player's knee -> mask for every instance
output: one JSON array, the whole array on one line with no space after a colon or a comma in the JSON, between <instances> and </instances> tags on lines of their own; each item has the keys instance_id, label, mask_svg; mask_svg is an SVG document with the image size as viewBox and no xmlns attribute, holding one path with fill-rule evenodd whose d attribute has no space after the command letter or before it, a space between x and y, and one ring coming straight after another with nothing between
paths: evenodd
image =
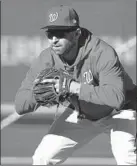
<instances>
[{"instance_id":1,"label":"player's knee","mask_svg":"<svg viewBox=\"0 0 137 166\"><path fill-rule=\"evenodd\" d=\"M54 165L63 163L67 158L61 157L62 156L58 157L53 158L55 157L52 158L44 153L46 153L47 152L42 152L42 153L38 150L40 149L36 149L36 152L35 150L33 157L32 155L32 160L33 164L31 165Z\"/></svg>"},{"instance_id":2,"label":"player's knee","mask_svg":"<svg viewBox=\"0 0 137 166\"><path fill-rule=\"evenodd\" d=\"M65 160L51 159L46 159L46 158L41 156L37 156L35 153L32 157L33 162L32 165L54 165L63 163Z\"/></svg>"},{"instance_id":3,"label":"player's knee","mask_svg":"<svg viewBox=\"0 0 137 166\"><path fill-rule=\"evenodd\" d=\"M32 157L32 165L48 165L49 163L50 162L46 161L46 158L44 158L40 156L39 156L36 154L35 153Z\"/></svg>"},{"instance_id":4,"label":"player's knee","mask_svg":"<svg viewBox=\"0 0 137 166\"><path fill-rule=\"evenodd\" d=\"M54 159L50 159L49 164L52 165L61 164L65 162L67 158L58 158L60 159L56 158L57 159L52 158Z\"/></svg>"},{"instance_id":5,"label":"player's knee","mask_svg":"<svg viewBox=\"0 0 137 166\"><path fill-rule=\"evenodd\" d=\"M119 151L121 150L113 152L114 155L118 165L136 165L136 157L135 148L133 148L129 150Z\"/></svg>"},{"instance_id":6,"label":"player's knee","mask_svg":"<svg viewBox=\"0 0 137 166\"><path fill-rule=\"evenodd\" d=\"M67 154L66 157L64 157L64 152L62 157L62 155L57 155L62 151L61 149L65 147L64 142L65 141L61 141L65 139L64 138L60 136L49 134L48 135L44 136L41 142L35 151L35 152L32 158L33 159L33 163L35 163L32 165L38 165L38 163L41 165L48 165L46 164L54 165L59 164L64 162L65 158L66 158L67 158Z\"/></svg>"},{"instance_id":7,"label":"player's knee","mask_svg":"<svg viewBox=\"0 0 137 166\"><path fill-rule=\"evenodd\" d=\"M34 153L32 157L33 164L31 165L48 165L48 163L47 158L42 155L43 154L42 150L41 152L39 148L37 148Z\"/></svg>"},{"instance_id":8,"label":"player's knee","mask_svg":"<svg viewBox=\"0 0 137 166\"><path fill-rule=\"evenodd\" d=\"M54 160L54 164L51 159L52 157L52 151L49 152L49 148L47 144L49 143L50 144L49 140L48 142L50 136L48 137L49 136L44 136L42 140L38 147L36 149L32 157L33 165L54 165L56 164Z\"/></svg>"}]
</instances>

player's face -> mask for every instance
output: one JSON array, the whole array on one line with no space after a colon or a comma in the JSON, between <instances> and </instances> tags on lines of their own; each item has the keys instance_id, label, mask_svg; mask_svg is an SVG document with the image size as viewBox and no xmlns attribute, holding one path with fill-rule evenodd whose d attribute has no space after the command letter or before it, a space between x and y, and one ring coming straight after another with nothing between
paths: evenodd
<instances>
[{"instance_id":1,"label":"player's face","mask_svg":"<svg viewBox=\"0 0 137 166\"><path fill-rule=\"evenodd\" d=\"M75 45L76 43L75 33L74 29L73 31L63 31L61 30L59 31L60 30L56 31L46 32L47 37L49 41L51 47L54 52L58 55L62 55L69 52Z\"/></svg>"}]
</instances>

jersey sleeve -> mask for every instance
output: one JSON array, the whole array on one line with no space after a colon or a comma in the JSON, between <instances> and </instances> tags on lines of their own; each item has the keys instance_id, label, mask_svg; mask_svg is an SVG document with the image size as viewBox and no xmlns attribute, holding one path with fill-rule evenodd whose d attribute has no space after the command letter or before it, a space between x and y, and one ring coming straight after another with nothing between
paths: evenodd
<instances>
[{"instance_id":1,"label":"jersey sleeve","mask_svg":"<svg viewBox=\"0 0 137 166\"><path fill-rule=\"evenodd\" d=\"M100 55L100 56L97 61L96 66L98 75L99 83L97 86L86 84L81 84L80 94L79 98L81 99L79 100L85 100L85 101L100 105L104 105L108 106L112 108L119 109L123 106L125 99L125 93L124 80L124 76L123 69L118 58L117 54L113 48L109 47L105 49L104 49Z\"/></svg>"},{"instance_id":2,"label":"jersey sleeve","mask_svg":"<svg viewBox=\"0 0 137 166\"><path fill-rule=\"evenodd\" d=\"M26 75L25 79L22 81L21 86L17 92L15 98L15 108L18 114L24 114L29 112L33 112L36 105L36 103L35 99L33 95L32 86L33 88L33 83L35 79L41 70L43 70L46 66L43 58L44 54L43 56L44 53L42 52L40 56L35 59Z\"/></svg>"}]
</instances>

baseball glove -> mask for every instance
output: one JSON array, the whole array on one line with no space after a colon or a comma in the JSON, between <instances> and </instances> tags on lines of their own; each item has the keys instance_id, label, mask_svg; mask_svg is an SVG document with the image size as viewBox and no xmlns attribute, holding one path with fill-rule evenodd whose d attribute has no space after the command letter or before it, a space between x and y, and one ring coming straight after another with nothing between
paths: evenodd
<instances>
[{"instance_id":1,"label":"baseball glove","mask_svg":"<svg viewBox=\"0 0 137 166\"><path fill-rule=\"evenodd\" d=\"M69 91L70 84L73 79L69 74L69 73L61 69L49 68L45 68L47 69L42 70L34 82L33 91L34 96L37 102L38 103L43 106L50 107L60 103L62 104L67 101L69 101L69 96L70 98L71 94ZM58 78L59 82L59 91L57 92L55 87L55 83Z\"/></svg>"}]
</instances>

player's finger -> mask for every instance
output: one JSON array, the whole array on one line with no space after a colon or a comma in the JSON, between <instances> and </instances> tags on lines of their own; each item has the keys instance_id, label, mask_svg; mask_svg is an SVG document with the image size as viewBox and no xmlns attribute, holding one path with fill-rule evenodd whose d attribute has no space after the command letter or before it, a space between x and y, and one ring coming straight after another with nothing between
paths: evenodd
<instances>
[{"instance_id":1,"label":"player's finger","mask_svg":"<svg viewBox=\"0 0 137 166\"><path fill-rule=\"evenodd\" d=\"M54 79L45 79L40 82L42 83L56 83L56 80Z\"/></svg>"},{"instance_id":2,"label":"player's finger","mask_svg":"<svg viewBox=\"0 0 137 166\"><path fill-rule=\"evenodd\" d=\"M59 84L57 82L54 86L56 90L57 94L59 91Z\"/></svg>"}]
</instances>

